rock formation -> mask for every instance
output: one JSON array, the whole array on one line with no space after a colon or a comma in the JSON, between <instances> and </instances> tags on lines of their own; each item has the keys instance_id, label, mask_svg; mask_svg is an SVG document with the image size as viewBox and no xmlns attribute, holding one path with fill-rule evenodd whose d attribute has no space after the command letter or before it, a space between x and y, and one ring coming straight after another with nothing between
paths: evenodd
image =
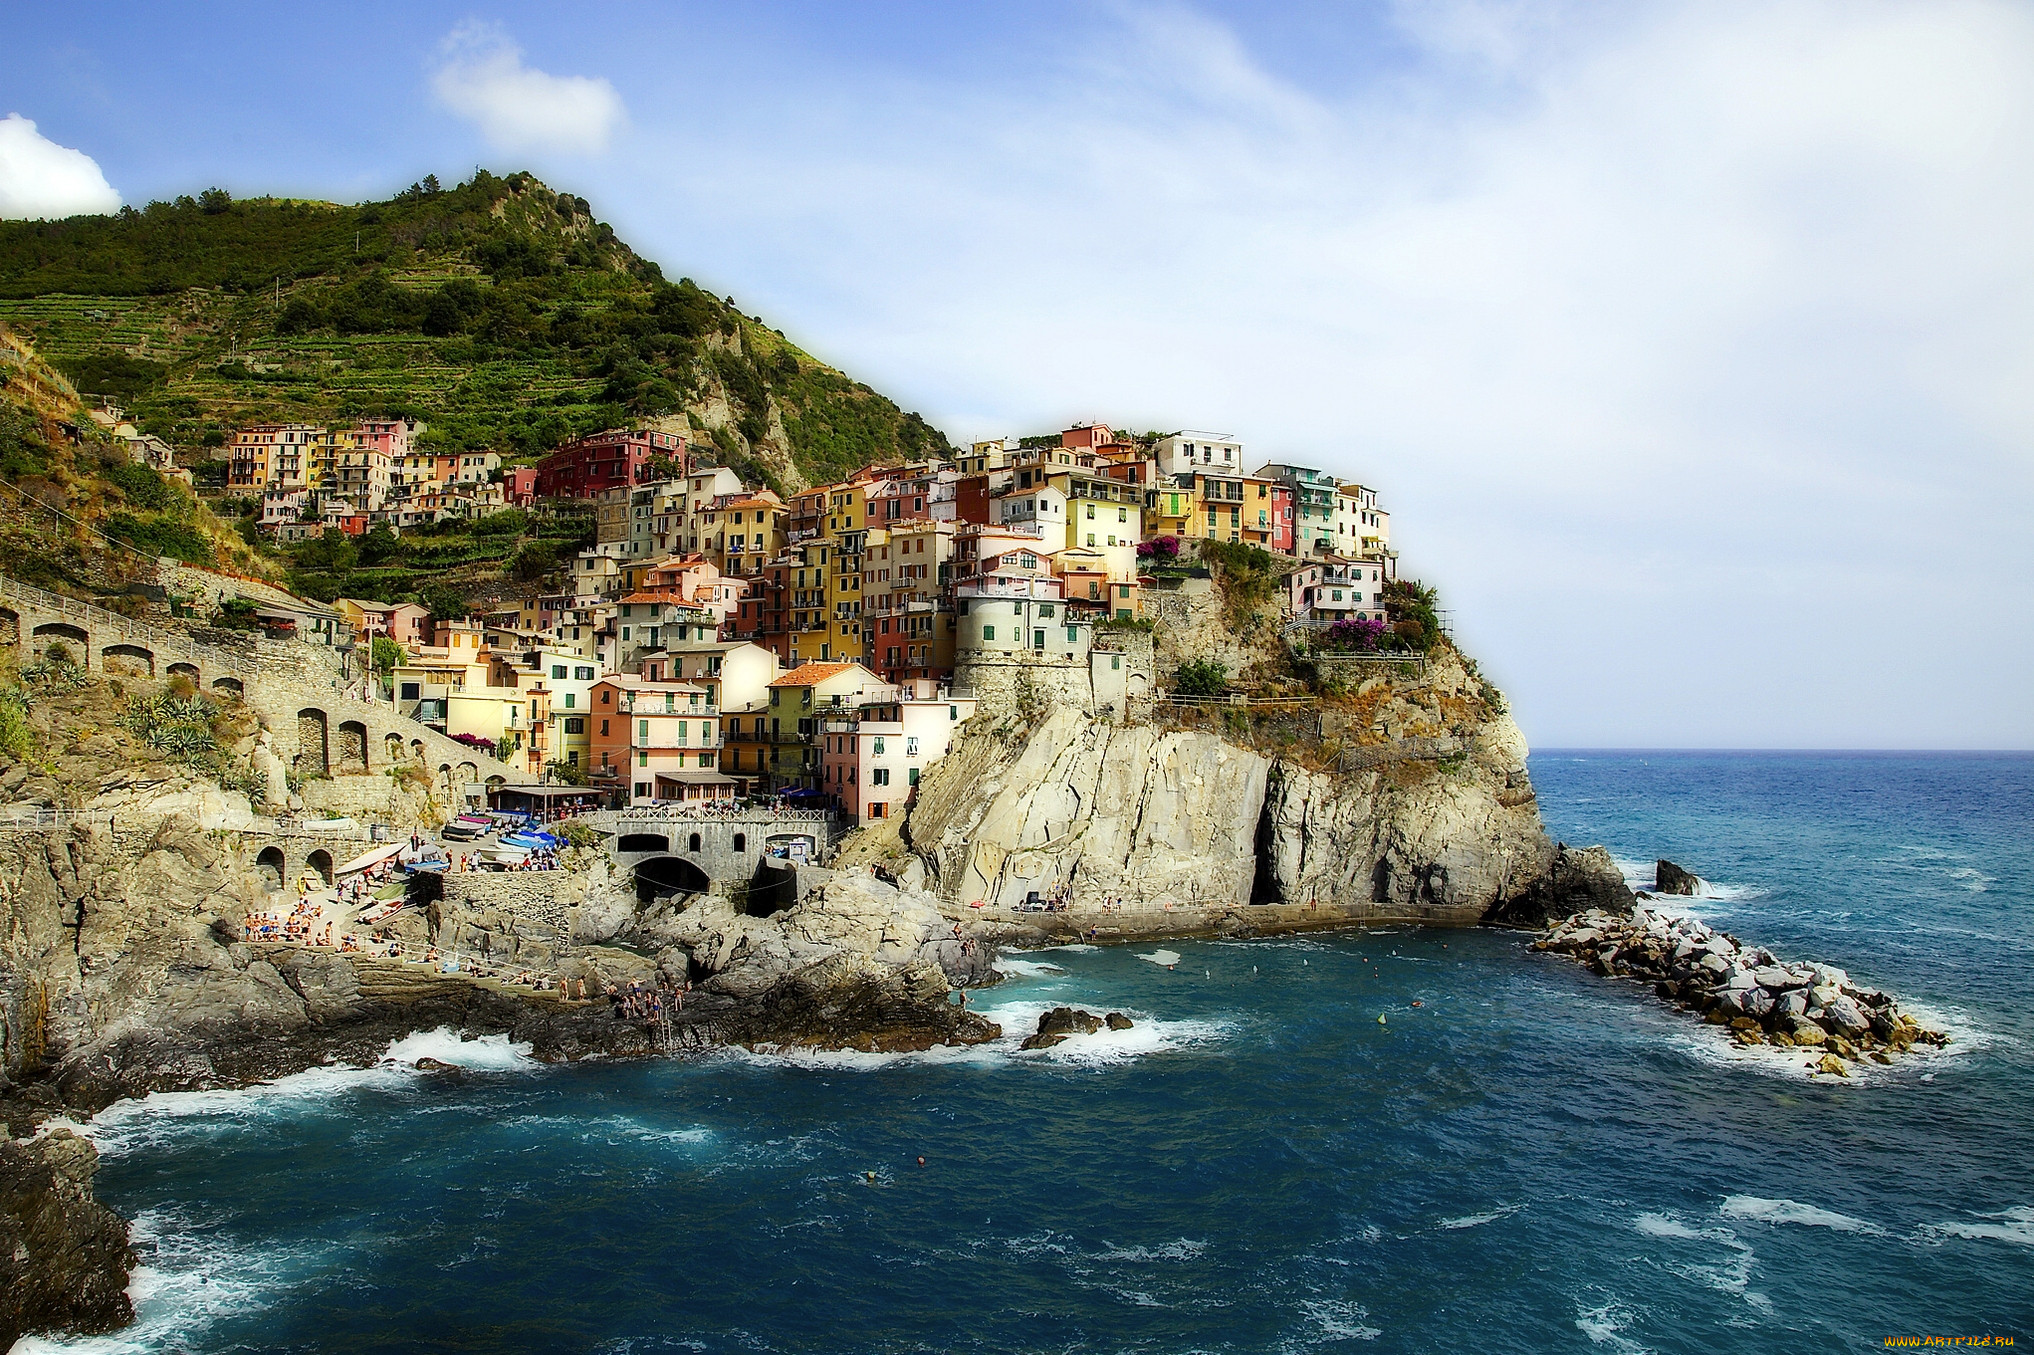
<instances>
[{"instance_id":1,"label":"rock formation","mask_svg":"<svg viewBox=\"0 0 2034 1355\"><path fill-rule=\"evenodd\" d=\"M1657 996L1704 1015L1706 1021L1728 1027L1738 1044L1804 1048L1815 1072L1848 1076L1845 1060L1888 1063L1917 1044L1944 1045L1948 1037L1922 1027L1884 993L1858 988L1843 970L1827 964L1782 962L1766 949L1749 946L1692 918L1667 916L1642 907L1629 917L1598 909L1581 912L1554 925L1533 943L1533 949L1568 954L1597 974L1652 982Z\"/></svg>"},{"instance_id":2,"label":"rock formation","mask_svg":"<svg viewBox=\"0 0 2034 1355\"><path fill-rule=\"evenodd\" d=\"M1658 858L1656 862L1654 892L1661 894L1681 896L1694 896L1697 892L1700 881L1698 877L1668 860Z\"/></svg>"},{"instance_id":3,"label":"rock formation","mask_svg":"<svg viewBox=\"0 0 2034 1355\"><path fill-rule=\"evenodd\" d=\"M1619 872L1603 850L1573 851L1549 842L1540 823L1517 726L1485 698L1460 658L1442 649L1420 674L1368 679L1350 701L1324 700L1313 728L1264 739L1221 722L1208 729L1121 724L1060 705L1024 731L978 721L943 762L930 770L906 819L866 835L848 859L884 862L903 879L923 879L951 912L975 906L1019 909L1035 901L1060 901L1081 919L1112 909L1173 908L1180 930L1192 930L1191 916L1251 925L1251 905L1322 906L1321 921L1408 919L1434 923L1536 926L1586 905L1632 904Z\"/></svg>"},{"instance_id":4,"label":"rock formation","mask_svg":"<svg viewBox=\"0 0 2034 1355\"><path fill-rule=\"evenodd\" d=\"M9 1348L27 1332L102 1333L130 1322L133 1310L125 1287L133 1262L125 1221L91 1199L90 1182L99 1162L92 1143L62 1128L23 1142L0 1140L0 1348Z\"/></svg>"}]
</instances>

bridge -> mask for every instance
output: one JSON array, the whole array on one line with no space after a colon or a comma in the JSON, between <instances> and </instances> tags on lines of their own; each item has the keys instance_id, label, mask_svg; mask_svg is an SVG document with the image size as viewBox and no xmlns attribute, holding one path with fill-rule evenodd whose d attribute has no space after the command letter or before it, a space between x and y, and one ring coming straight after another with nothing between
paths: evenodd
<instances>
[{"instance_id":1,"label":"bridge","mask_svg":"<svg viewBox=\"0 0 2034 1355\"><path fill-rule=\"evenodd\" d=\"M273 641L219 631L217 644L178 629L130 617L0 576L0 644L38 653L57 643L78 654L85 669L108 677L185 678L198 690L241 698L262 717L276 752L299 779L354 774L379 774L398 766L421 765L455 804L465 785L509 780L518 770L396 712L394 707L349 694L328 648L292 641Z\"/></svg>"},{"instance_id":2,"label":"bridge","mask_svg":"<svg viewBox=\"0 0 2034 1355\"><path fill-rule=\"evenodd\" d=\"M737 812L723 816L705 817L623 810L588 814L581 821L608 835L609 857L634 877L641 899L674 894L704 892L716 885L742 882L749 888L751 912L774 911L795 901L810 884L809 869L830 860L845 825L831 812L803 810Z\"/></svg>"}]
</instances>

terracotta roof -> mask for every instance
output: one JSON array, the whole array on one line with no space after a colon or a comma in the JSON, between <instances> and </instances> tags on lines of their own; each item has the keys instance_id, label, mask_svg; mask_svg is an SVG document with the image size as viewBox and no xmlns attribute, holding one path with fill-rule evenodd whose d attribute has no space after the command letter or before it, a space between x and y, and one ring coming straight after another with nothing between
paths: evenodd
<instances>
[{"instance_id":1,"label":"terracotta roof","mask_svg":"<svg viewBox=\"0 0 2034 1355\"><path fill-rule=\"evenodd\" d=\"M770 687L793 687L812 686L857 666L852 663L834 663L806 662L770 683Z\"/></svg>"}]
</instances>

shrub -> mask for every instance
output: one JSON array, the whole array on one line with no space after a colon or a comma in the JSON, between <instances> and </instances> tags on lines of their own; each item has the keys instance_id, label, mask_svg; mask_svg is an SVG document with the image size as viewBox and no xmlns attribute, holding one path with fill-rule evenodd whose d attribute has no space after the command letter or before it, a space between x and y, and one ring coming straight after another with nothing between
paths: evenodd
<instances>
[{"instance_id":1,"label":"shrub","mask_svg":"<svg viewBox=\"0 0 2034 1355\"><path fill-rule=\"evenodd\" d=\"M1207 697L1222 695L1227 686L1228 671L1225 665L1213 660L1197 660L1180 665L1175 675L1174 690L1177 695Z\"/></svg>"},{"instance_id":2,"label":"shrub","mask_svg":"<svg viewBox=\"0 0 2034 1355\"><path fill-rule=\"evenodd\" d=\"M1386 624L1383 620L1347 619L1333 623L1320 634L1320 647L1327 649L1350 652L1373 652L1378 649L1386 630Z\"/></svg>"}]
</instances>

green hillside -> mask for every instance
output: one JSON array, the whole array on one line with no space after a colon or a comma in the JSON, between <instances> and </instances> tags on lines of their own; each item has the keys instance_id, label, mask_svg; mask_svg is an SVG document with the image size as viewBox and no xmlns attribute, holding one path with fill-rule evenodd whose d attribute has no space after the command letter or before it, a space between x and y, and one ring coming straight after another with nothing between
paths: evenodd
<instances>
[{"instance_id":1,"label":"green hillside","mask_svg":"<svg viewBox=\"0 0 2034 1355\"><path fill-rule=\"evenodd\" d=\"M812 357L755 317L640 258L577 197L553 192L528 174L480 174L451 190L430 178L388 201L353 206L273 199L235 201L217 190L111 216L0 224L0 321L20 331L84 393L118 399L141 426L184 451L221 445L232 426L262 420L340 421L370 414L411 414L430 423L427 443L449 449L487 448L525 459L576 433L649 420L719 447L722 460L750 477L792 486L826 481L860 464L921 454L947 444L923 419Z\"/></svg>"}]
</instances>

